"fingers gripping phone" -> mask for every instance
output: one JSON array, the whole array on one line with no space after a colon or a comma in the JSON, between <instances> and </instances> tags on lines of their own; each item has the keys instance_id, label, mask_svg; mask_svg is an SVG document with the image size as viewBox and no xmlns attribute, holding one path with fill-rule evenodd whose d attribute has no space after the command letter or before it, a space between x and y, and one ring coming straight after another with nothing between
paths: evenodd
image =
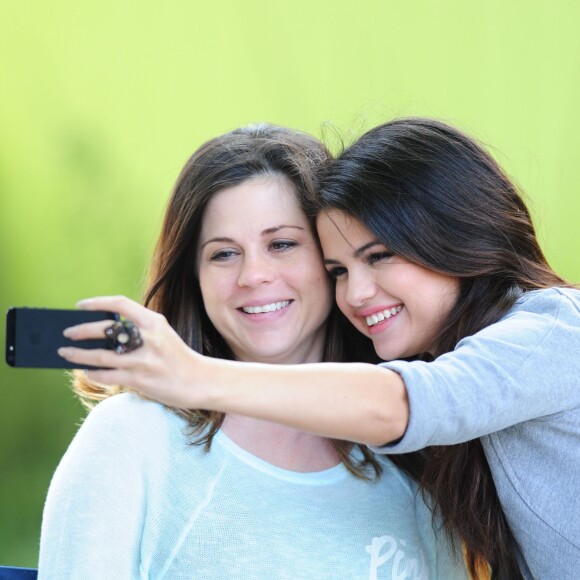
<instances>
[{"instance_id":1,"label":"fingers gripping phone","mask_svg":"<svg viewBox=\"0 0 580 580\"><path fill-rule=\"evenodd\" d=\"M106 339L72 341L62 335L65 328L88 322L95 322L108 319L114 321L119 319L118 315L111 312L33 308L10 308L7 313L6 324L6 361L8 365L15 367L38 368L53 368L58 369L79 368L78 364L70 363L57 354L57 349L63 346L74 346L80 348L111 348ZM89 369L97 367L84 366Z\"/></svg>"}]
</instances>

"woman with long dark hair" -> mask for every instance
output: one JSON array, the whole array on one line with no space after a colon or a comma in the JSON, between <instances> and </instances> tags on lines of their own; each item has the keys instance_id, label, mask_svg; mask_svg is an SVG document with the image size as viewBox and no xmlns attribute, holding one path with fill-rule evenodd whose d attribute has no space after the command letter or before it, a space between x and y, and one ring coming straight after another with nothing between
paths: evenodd
<instances>
[{"instance_id":1,"label":"woman with long dark hair","mask_svg":"<svg viewBox=\"0 0 580 580\"><path fill-rule=\"evenodd\" d=\"M412 479L389 460L375 456L363 446L325 438L262 420L195 407L176 411L127 391L124 380L109 388L96 376L77 374L75 389L91 407L98 399L56 471L44 511L39 568L40 578L305 578L318 579L415 577L467 578L464 563L433 522L433 513ZM181 354L196 351L214 360L244 361L271 366L360 359L371 345L350 327L335 306L315 232L312 205L318 167L329 159L323 144L308 135L268 124L235 130L210 141L195 152L181 172L168 206L152 264L142 312L167 332L154 336L142 328L144 345L135 326L126 321L96 325L114 341L119 359L145 353L144 370L155 383L159 378L150 349L162 351L176 381L185 378ZM401 463L411 471L412 457Z\"/></svg>"},{"instance_id":2,"label":"woman with long dark hair","mask_svg":"<svg viewBox=\"0 0 580 580\"><path fill-rule=\"evenodd\" d=\"M115 310L131 319L142 329L145 346L126 358L107 352L62 351L67 360L115 368L90 374L99 381L127 384L170 405L218 410L266 419L315 433L376 446L379 453L396 454L427 448L423 485L437 500L448 529L459 529L473 575L485 560L490 564L493 578L576 578L580 559L580 292L550 269L537 240L531 217L515 187L495 161L476 141L451 126L433 120L412 118L392 121L371 130L327 165L320 191L317 225L327 268L334 281L338 306L358 330L372 340L377 353L385 362L377 366L366 364L312 364L295 367L252 364L207 359L189 351L170 335L167 325L136 304L121 298L96 298L83 303L83 308ZM165 362L174 351L187 373L176 374ZM159 335L167 338L165 350L146 346ZM82 335L103 336L100 327L86 326ZM144 373L144 360L155 373Z\"/></svg>"},{"instance_id":3,"label":"woman with long dark hair","mask_svg":"<svg viewBox=\"0 0 580 580\"><path fill-rule=\"evenodd\" d=\"M372 129L330 166L321 193L321 216L318 223L328 270L336 280L338 305L357 328L373 340L377 353L384 361L413 356L426 362L395 362L384 367L397 371L405 383L410 410L409 423L400 442L382 449L389 454L432 445L422 483L435 497L450 528L459 529L473 567L481 558L489 560L497 578L571 577L577 573L580 556L580 526L569 517L569 509L578 504L573 490L580 463L579 293L550 268L537 241L530 215L515 187L491 156L473 140L450 126L428 119L403 119Z\"/></svg>"}]
</instances>

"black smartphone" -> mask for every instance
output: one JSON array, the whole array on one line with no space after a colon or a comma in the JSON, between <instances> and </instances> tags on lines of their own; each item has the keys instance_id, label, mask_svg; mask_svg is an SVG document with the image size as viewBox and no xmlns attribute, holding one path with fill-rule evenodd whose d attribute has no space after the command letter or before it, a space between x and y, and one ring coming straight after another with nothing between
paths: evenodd
<instances>
[{"instance_id":1,"label":"black smartphone","mask_svg":"<svg viewBox=\"0 0 580 580\"><path fill-rule=\"evenodd\" d=\"M6 322L6 361L8 365L15 367L68 369L73 368L80 368L78 364L70 363L57 354L57 349L63 346L73 346L81 348L110 348L106 339L72 341L62 335L65 328L83 323L100 321L106 319L114 321L119 319L118 315L111 312L36 308L10 308L7 313ZM81 368L91 369L96 367L85 366Z\"/></svg>"}]
</instances>

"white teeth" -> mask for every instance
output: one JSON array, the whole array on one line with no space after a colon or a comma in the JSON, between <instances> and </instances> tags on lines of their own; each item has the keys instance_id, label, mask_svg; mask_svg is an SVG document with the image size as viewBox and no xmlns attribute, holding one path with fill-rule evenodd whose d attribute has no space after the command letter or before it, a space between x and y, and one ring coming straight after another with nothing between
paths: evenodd
<instances>
[{"instance_id":1,"label":"white teeth","mask_svg":"<svg viewBox=\"0 0 580 580\"><path fill-rule=\"evenodd\" d=\"M365 320L368 326L373 326L380 322L393 316L400 312L403 306L399 305L397 307L393 307L380 312L378 312L369 316L365 317Z\"/></svg>"},{"instance_id":2,"label":"white teeth","mask_svg":"<svg viewBox=\"0 0 580 580\"><path fill-rule=\"evenodd\" d=\"M284 301L258 306L253 306L243 307L242 310L247 313L252 314L272 312L278 310L285 308L289 305L290 301Z\"/></svg>"}]
</instances>

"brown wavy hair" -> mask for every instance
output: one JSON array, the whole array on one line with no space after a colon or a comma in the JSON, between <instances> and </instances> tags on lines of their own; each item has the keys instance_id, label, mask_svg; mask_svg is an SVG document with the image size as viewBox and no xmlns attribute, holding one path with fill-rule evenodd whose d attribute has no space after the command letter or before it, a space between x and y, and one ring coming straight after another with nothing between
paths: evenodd
<instances>
[{"instance_id":1,"label":"brown wavy hair","mask_svg":"<svg viewBox=\"0 0 580 580\"><path fill-rule=\"evenodd\" d=\"M189 158L178 177L166 209L163 225L149 269L148 282L143 301L145 306L164 315L186 344L198 352L211 357L233 359L232 352L207 315L203 302L196 267L196 254L203 216L208 203L217 192L258 176L269 175L288 180L293 186L302 208L309 218L313 232L315 209L313 202L318 185L317 170L330 159L330 154L321 142L308 134L269 124L260 124L237 129L206 142ZM372 344L354 330L334 305L327 321L323 361L376 361ZM209 452L213 438L223 422L224 414L196 409L174 410L188 420L194 443L204 445ZM344 441L332 440L333 445L342 462L351 473L364 478L381 475L381 467L367 447L358 446L362 453L361 459L355 461L350 453L352 445ZM108 386L90 382L83 371L75 371L73 388L87 408L92 408L98 401L125 390L122 386Z\"/></svg>"},{"instance_id":2,"label":"brown wavy hair","mask_svg":"<svg viewBox=\"0 0 580 580\"><path fill-rule=\"evenodd\" d=\"M346 212L370 231L394 253L428 269L458 278L460 285L459 298L437 334L435 357L452 350L463 337L472 335L501 318L524 291L569 285L551 269L538 243L530 215L517 189L490 154L472 138L443 122L422 118L407 118L392 121L372 129L328 164L320 195L320 209ZM458 533L465 544L467 566L475 578L490 565L493 579L511 580L522 578L514 553L514 541L503 512L481 443L477 439L458 445L429 448L421 484L437 501L448 533Z\"/></svg>"}]
</instances>

